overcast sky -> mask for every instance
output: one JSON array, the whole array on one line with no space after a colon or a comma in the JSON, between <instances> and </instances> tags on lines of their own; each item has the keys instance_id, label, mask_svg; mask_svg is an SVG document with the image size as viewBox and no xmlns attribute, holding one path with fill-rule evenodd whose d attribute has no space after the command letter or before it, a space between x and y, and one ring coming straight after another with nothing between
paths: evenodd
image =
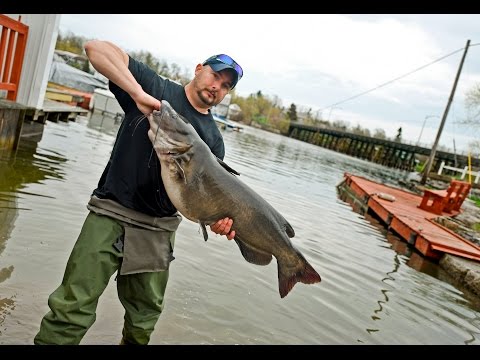
<instances>
[{"instance_id":1,"label":"overcast sky","mask_svg":"<svg viewBox=\"0 0 480 360\"><path fill-rule=\"evenodd\" d=\"M384 129L388 137L394 137L401 126L404 141L416 143L421 135L420 143L424 146L432 146L449 98L467 40L472 40L469 48L440 142L452 150L455 141L457 151L469 151L468 143L480 137L480 129L459 124L465 116L465 93L476 84L480 86L480 44L480 19L480 15L443 14L421 15L360 14L346 15L322 14L211 14L167 14L163 15L117 14L62 14L60 22L60 31L64 34L69 31L85 37L112 41L125 50L146 50L170 64L175 63L193 75L195 65L214 54L227 52L244 68L244 76L235 89L240 96L247 96L260 90L264 95L277 96L286 108L293 102L298 107L321 111L323 118L333 121L342 120L353 126L359 125L374 132L376 128ZM435 63L367 94L357 96L433 62ZM456 51L453 55L440 59Z\"/></svg>"}]
</instances>

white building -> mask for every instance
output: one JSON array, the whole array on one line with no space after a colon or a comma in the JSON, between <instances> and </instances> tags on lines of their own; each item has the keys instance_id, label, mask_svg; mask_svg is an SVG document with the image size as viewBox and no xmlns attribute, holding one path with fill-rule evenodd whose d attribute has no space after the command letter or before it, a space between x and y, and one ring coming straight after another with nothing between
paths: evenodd
<instances>
[{"instance_id":1,"label":"white building","mask_svg":"<svg viewBox=\"0 0 480 360\"><path fill-rule=\"evenodd\" d=\"M61 14L4 14L17 21L21 15L21 22L29 26L27 42L16 102L31 107L38 109L42 109L44 100L52 61L58 34Z\"/></svg>"}]
</instances>

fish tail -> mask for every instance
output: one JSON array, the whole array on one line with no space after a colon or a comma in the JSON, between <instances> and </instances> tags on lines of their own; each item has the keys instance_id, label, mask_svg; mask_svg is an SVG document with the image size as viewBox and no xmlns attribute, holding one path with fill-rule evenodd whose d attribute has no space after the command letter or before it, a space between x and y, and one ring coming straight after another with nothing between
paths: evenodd
<instances>
[{"instance_id":1,"label":"fish tail","mask_svg":"<svg viewBox=\"0 0 480 360\"><path fill-rule=\"evenodd\" d=\"M291 271L286 272L282 269L288 269L288 267L283 265L278 261L278 269L279 291L281 298L285 297L289 293L293 287L297 282L301 282L307 284L312 284L317 283L321 281L321 277L313 267L301 256L301 261L299 265L293 272Z\"/></svg>"}]
</instances>

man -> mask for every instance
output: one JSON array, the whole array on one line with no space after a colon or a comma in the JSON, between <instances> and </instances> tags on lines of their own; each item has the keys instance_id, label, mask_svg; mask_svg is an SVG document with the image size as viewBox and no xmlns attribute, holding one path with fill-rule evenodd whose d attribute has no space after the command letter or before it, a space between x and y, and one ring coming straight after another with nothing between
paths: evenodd
<instances>
[{"instance_id":1,"label":"man","mask_svg":"<svg viewBox=\"0 0 480 360\"><path fill-rule=\"evenodd\" d=\"M120 127L109 161L87 206L90 211L68 261L62 283L48 298L50 310L42 319L39 331L34 340L34 344L78 344L95 321L97 304L112 275L118 271L116 278L118 296L125 310L121 344L148 344L151 334L164 306L164 295L169 275L168 268L173 256L174 236L181 219L168 197L162 182L160 164L148 137L149 123L144 116L160 108L162 99L167 100L177 112L189 120L204 141L218 158L223 159L225 152L223 139L210 112L210 108L220 103L228 92L235 87L243 74L241 67L226 54L215 55L195 67L194 79L184 87L161 77L144 64L133 59L117 46L109 42L94 40L86 43L85 48L88 57L94 68L109 79L109 88L115 95L125 113L125 117ZM233 240L232 219L224 218L209 227L214 232Z\"/></svg>"}]
</instances>

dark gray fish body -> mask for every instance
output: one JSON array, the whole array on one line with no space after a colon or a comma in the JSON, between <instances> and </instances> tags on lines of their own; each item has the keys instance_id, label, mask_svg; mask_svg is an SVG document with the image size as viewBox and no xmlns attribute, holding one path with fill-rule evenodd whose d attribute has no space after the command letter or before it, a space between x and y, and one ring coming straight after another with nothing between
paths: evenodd
<instances>
[{"instance_id":1,"label":"dark gray fish body","mask_svg":"<svg viewBox=\"0 0 480 360\"><path fill-rule=\"evenodd\" d=\"M283 299L297 282L309 284L321 282L320 276L293 245L290 240L294 235L294 230L284 217L256 192L238 179L233 170L216 157L199 136L191 124L187 123L164 99L160 111L156 111L148 116L151 127L149 137L161 162L161 174L164 185L170 199L179 212L189 220L200 223L204 231L205 241L208 237L204 227L226 217L233 219L233 228L236 233L235 239L244 258L249 262L259 265L268 265L274 255L277 261L279 286L279 293Z\"/></svg>"}]
</instances>

